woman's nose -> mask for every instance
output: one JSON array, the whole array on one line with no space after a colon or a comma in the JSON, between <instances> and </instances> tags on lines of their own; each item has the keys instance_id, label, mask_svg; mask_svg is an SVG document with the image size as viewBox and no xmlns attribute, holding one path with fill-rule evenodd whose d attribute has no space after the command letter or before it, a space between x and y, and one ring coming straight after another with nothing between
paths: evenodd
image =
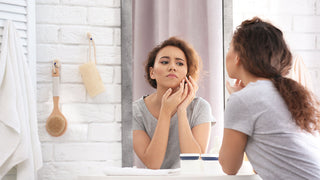
<instances>
[{"instance_id":1,"label":"woman's nose","mask_svg":"<svg viewBox=\"0 0 320 180\"><path fill-rule=\"evenodd\" d=\"M169 67L169 71L176 71L176 67L174 63L170 63Z\"/></svg>"}]
</instances>

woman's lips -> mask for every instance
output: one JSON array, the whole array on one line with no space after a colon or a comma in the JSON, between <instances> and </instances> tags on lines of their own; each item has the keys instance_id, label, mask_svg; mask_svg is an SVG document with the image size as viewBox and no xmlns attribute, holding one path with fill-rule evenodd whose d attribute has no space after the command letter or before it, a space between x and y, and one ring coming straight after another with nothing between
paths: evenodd
<instances>
[{"instance_id":1,"label":"woman's lips","mask_svg":"<svg viewBox=\"0 0 320 180\"><path fill-rule=\"evenodd\" d=\"M172 78L176 78L178 77L174 74L170 74L168 75L167 76L167 77Z\"/></svg>"}]
</instances>

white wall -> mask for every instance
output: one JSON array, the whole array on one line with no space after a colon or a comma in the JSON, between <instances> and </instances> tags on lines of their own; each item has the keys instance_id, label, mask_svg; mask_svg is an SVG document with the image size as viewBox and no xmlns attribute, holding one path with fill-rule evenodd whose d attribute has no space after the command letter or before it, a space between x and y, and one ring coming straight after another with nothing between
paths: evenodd
<instances>
[{"instance_id":1,"label":"white wall","mask_svg":"<svg viewBox=\"0 0 320 180\"><path fill-rule=\"evenodd\" d=\"M120 0L36 0L37 59L37 89L39 134L42 145L44 165L39 172L39 180L65 180L76 179L77 175L102 175L102 169L108 166L114 166L121 167L121 76L120 67L121 63L120 50ZM62 63L61 67L60 108L68 122L68 129L62 137L52 137L45 131L45 123L53 108L51 68L52 62L57 57ZM88 95L82 82L78 67L87 61L88 51L88 43L87 32L92 33L97 46L97 66L106 88L106 92L93 98Z\"/></svg>"},{"instance_id":2,"label":"white wall","mask_svg":"<svg viewBox=\"0 0 320 180\"><path fill-rule=\"evenodd\" d=\"M293 54L298 54L302 56L310 74L313 82L314 91L320 98L320 0L258 0L260 1L252 0L234 0L233 5L234 20L233 22L234 28L242 22L243 20L257 16L270 21L280 28L283 31L288 44Z\"/></svg>"}]
</instances>

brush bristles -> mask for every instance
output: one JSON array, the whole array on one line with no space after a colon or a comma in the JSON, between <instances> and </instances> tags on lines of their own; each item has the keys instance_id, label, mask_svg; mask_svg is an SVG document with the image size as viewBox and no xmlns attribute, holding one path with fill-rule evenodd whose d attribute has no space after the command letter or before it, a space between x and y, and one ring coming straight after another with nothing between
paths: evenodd
<instances>
[{"instance_id":1,"label":"brush bristles","mask_svg":"<svg viewBox=\"0 0 320 180\"><path fill-rule=\"evenodd\" d=\"M62 116L56 115L55 116L49 117L46 124L46 128L49 134L53 136L59 136L63 134L65 130L66 126L66 122L64 118Z\"/></svg>"}]
</instances>

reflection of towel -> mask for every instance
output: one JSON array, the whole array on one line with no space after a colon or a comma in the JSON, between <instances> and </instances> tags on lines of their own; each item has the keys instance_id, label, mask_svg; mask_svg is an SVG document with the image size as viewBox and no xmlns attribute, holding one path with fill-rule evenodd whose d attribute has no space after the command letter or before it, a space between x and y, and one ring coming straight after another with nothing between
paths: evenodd
<instances>
[{"instance_id":1,"label":"reflection of towel","mask_svg":"<svg viewBox=\"0 0 320 180\"><path fill-rule=\"evenodd\" d=\"M136 168L132 168L126 167L128 168L107 167L104 171L105 175L110 176L160 176L173 175L177 175L180 173L180 169L164 169L156 170L148 169Z\"/></svg>"},{"instance_id":2,"label":"reflection of towel","mask_svg":"<svg viewBox=\"0 0 320 180\"><path fill-rule=\"evenodd\" d=\"M311 77L308 71L306 66L305 65L301 56L297 55L293 57L293 64L291 69L287 77L288 77L298 82L306 88L311 91L313 91L313 87Z\"/></svg>"},{"instance_id":3,"label":"reflection of towel","mask_svg":"<svg viewBox=\"0 0 320 180\"><path fill-rule=\"evenodd\" d=\"M17 179L36 179L36 172L42 165L42 157L40 143L38 135L37 124L36 107L35 94L33 90L28 67L26 63L26 59L23 53L22 48L18 34L11 21L9 21L4 25L2 48L1 46L0 69L0 137L0 179L11 169L15 166L17 167Z\"/></svg>"}]
</instances>

